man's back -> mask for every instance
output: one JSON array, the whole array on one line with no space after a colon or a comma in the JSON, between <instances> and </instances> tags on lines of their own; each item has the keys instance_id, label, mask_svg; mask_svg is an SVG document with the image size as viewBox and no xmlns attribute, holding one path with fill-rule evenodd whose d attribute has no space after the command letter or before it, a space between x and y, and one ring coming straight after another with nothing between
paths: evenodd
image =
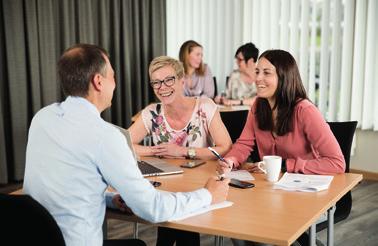
<instances>
[{"instance_id":1,"label":"man's back","mask_svg":"<svg viewBox=\"0 0 378 246\"><path fill-rule=\"evenodd\" d=\"M153 222L165 221L172 217L184 214L210 204L212 197L208 190L203 188L192 192L182 193L159 192L143 177L138 168L125 139L118 129L103 121L93 105L86 100L87 99L68 97L64 103L51 105L41 110L34 118L30 128L26 159L26 167L24 183L24 192L30 195L48 209L54 217L61 229L67 245L102 245L102 235L101 226L104 218L105 208L105 190L109 184L121 193L122 197L135 214L146 220Z\"/></svg>"},{"instance_id":2,"label":"man's back","mask_svg":"<svg viewBox=\"0 0 378 246\"><path fill-rule=\"evenodd\" d=\"M103 179L97 165L99 161L101 149L101 139L107 130L106 124L101 118L95 107L82 98L71 98L60 104L53 104L41 110L34 118L30 129L26 160L26 167L24 185L24 191L43 203L56 219L63 232L66 241L71 241L78 245L82 245L86 242L102 242L102 234L97 227L103 223L105 207L103 196L107 185ZM101 203L101 208L96 204Z\"/></svg>"}]
</instances>

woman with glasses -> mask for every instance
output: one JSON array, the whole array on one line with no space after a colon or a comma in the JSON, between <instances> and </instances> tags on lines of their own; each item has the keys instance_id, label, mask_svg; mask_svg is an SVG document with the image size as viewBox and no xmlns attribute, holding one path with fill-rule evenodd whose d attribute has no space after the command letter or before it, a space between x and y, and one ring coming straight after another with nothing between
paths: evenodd
<instances>
[{"instance_id":1,"label":"woman with glasses","mask_svg":"<svg viewBox=\"0 0 378 246\"><path fill-rule=\"evenodd\" d=\"M182 64L178 61L172 58L165 56L161 56L154 59L150 64L149 69L150 83L160 103L151 104L142 111L141 115L129 129L136 152L140 156L155 156L169 158L210 159L215 159L214 155L205 147L212 146L219 154L224 154L230 149L231 143L230 137L221 119L216 105L211 99L198 97L187 97L183 95L184 85L184 70ZM199 245L199 234L191 232L182 231L159 227L158 233L157 245L173 245L176 241L176 245ZM143 146L139 144L147 135L152 136L154 146Z\"/></svg>"},{"instance_id":2,"label":"woman with glasses","mask_svg":"<svg viewBox=\"0 0 378 246\"><path fill-rule=\"evenodd\" d=\"M203 63L203 49L201 45L195 41L191 40L184 42L180 48L179 55L179 59L183 64L185 73L184 80L184 94L187 96L198 96L203 97L214 98L215 90L213 76L208 65Z\"/></svg>"},{"instance_id":3,"label":"woman with glasses","mask_svg":"<svg viewBox=\"0 0 378 246\"><path fill-rule=\"evenodd\" d=\"M253 43L246 43L238 48L235 54L236 63L239 68L231 73L227 82L227 86L225 95L222 95L215 98L215 102L218 103L231 106L232 105L252 105L255 99L256 95L256 87L255 83L256 75L256 64L259 53L259 51Z\"/></svg>"}]
</instances>

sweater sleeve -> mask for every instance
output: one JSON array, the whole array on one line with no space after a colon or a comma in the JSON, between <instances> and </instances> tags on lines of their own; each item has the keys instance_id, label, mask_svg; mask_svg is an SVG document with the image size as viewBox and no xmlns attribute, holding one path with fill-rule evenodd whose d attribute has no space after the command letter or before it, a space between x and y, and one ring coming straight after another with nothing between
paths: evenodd
<instances>
[{"instance_id":1,"label":"sweater sleeve","mask_svg":"<svg viewBox=\"0 0 378 246\"><path fill-rule=\"evenodd\" d=\"M310 144L313 151L316 155L314 159L303 159L298 157L294 159L287 159L286 162L287 171L291 172L309 174L323 174L344 173L345 169L345 161L339 145L329 126L325 121L317 108L312 104L299 109L295 119L296 123L302 130L306 139Z\"/></svg>"},{"instance_id":2,"label":"sweater sleeve","mask_svg":"<svg viewBox=\"0 0 378 246\"><path fill-rule=\"evenodd\" d=\"M247 117L246 123L242 132L240 136L237 140L232 146L231 150L229 151L225 157L234 157L237 161L234 165L235 168L238 168L241 164L245 162L251 153L251 152L254 147L255 134L254 129L255 119L253 111L250 110Z\"/></svg>"},{"instance_id":3,"label":"sweater sleeve","mask_svg":"<svg viewBox=\"0 0 378 246\"><path fill-rule=\"evenodd\" d=\"M215 89L214 84L213 76L211 72L210 68L208 65L204 65L206 66L206 70L204 76L204 84L203 91L201 96L205 96L209 98L213 98L214 96Z\"/></svg>"}]
</instances>

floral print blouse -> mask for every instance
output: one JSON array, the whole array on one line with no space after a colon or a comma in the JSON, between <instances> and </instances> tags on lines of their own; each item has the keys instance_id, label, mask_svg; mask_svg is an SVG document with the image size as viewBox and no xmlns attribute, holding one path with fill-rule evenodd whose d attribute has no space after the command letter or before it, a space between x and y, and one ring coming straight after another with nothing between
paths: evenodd
<instances>
[{"instance_id":1,"label":"floral print blouse","mask_svg":"<svg viewBox=\"0 0 378 246\"><path fill-rule=\"evenodd\" d=\"M239 100L250 98L256 96L257 91L256 84L254 83L250 84L241 80L241 75L239 70L234 70L231 74L229 79L228 84L226 91L226 98L230 99Z\"/></svg>"},{"instance_id":2,"label":"floral print blouse","mask_svg":"<svg viewBox=\"0 0 378 246\"><path fill-rule=\"evenodd\" d=\"M172 129L165 117L163 105L160 103L148 105L142 112L142 118L147 131L152 137L153 143L156 145L163 143L174 143L180 146L189 147L203 147L212 146L213 144L209 131L211 121L217 109L216 105L210 98L196 98L196 104L192 113L192 115L189 121L183 129Z\"/></svg>"}]
</instances>

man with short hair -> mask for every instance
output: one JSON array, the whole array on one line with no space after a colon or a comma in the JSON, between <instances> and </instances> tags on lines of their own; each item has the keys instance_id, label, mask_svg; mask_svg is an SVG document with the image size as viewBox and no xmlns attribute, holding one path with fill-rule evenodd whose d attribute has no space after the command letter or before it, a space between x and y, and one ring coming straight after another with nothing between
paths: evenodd
<instances>
[{"instance_id":1,"label":"man with short hair","mask_svg":"<svg viewBox=\"0 0 378 246\"><path fill-rule=\"evenodd\" d=\"M114 73L106 51L95 45L83 44L78 44L66 50L58 62L58 71L63 91L68 96L63 102L50 105L40 110L34 117L30 126L26 157L26 166L23 190L43 205L53 216L61 229L67 245L115 245L110 241L103 241L102 234L102 225L104 218L106 205L119 207L120 195L127 205L137 216L152 222L160 222L165 221L172 217L182 215L202 207L226 200L229 180L217 181L215 177L210 177L204 188L189 192L182 193L162 192L155 189L142 175L137 166L125 139L120 131L100 117L100 113L110 106L115 86ZM120 194L106 193L108 185L115 188ZM127 241L136 245L141 245L141 241Z\"/></svg>"}]
</instances>

